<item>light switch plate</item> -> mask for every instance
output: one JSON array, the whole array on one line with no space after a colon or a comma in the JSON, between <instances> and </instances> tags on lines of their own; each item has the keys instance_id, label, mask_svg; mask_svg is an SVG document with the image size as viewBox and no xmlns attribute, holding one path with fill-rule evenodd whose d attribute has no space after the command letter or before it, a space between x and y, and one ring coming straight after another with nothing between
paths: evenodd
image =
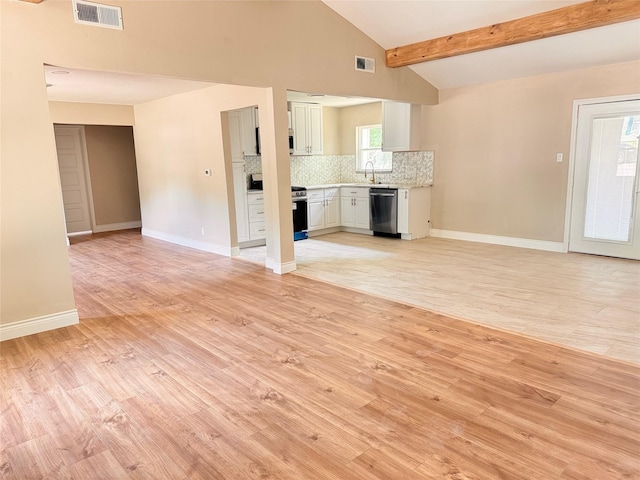
<instances>
[{"instance_id":1,"label":"light switch plate","mask_svg":"<svg viewBox=\"0 0 640 480\"><path fill-rule=\"evenodd\" d=\"M557 163L561 163L563 160L563 154L561 153L557 153L556 158Z\"/></svg>"}]
</instances>

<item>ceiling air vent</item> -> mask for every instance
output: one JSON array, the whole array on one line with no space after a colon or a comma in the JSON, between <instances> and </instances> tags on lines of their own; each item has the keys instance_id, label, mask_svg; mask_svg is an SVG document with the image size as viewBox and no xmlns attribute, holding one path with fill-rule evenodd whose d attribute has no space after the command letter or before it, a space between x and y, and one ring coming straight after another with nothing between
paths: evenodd
<instances>
[{"instance_id":1,"label":"ceiling air vent","mask_svg":"<svg viewBox=\"0 0 640 480\"><path fill-rule=\"evenodd\" d=\"M123 30L121 8L85 1L73 0L74 16L76 23L98 26L115 29Z\"/></svg>"},{"instance_id":2,"label":"ceiling air vent","mask_svg":"<svg viewBox=\"0 0 640 480\"><path fill-rule=\"evenodd\" d=\"M355 70L362 71L371 73L375 73L375 59L359 56L355 56Z\"/></svg>"}]
</instances>

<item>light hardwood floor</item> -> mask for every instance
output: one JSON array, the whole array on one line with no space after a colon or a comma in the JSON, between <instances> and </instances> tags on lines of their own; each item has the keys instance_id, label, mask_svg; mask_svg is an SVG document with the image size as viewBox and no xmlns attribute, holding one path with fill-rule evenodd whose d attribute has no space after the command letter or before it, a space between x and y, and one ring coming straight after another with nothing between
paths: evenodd
<instances>
[{"instance_id":1,"label":"light hardwood floor","mask_svg":"<svg viewBox=\"0 0 640 480\"><path fill-rule=\"evenodd\" d=\"M436 238L427 238L410 242L387 238L345 233L337 233L295 242L297 274L329 282L463 319L498 328L640 364L640 262L588 255L556 253ZM242 258L259 263L264 263L264 247L242 250Z\"/></svg>"},{"instance_id":2,"label":"light hardwood floor","mask_svg":"<svg viewBox=\"0 0 640 480\"><path fill-rule=\"evenodd\" d=\"M464 322L375 296L296 275L277 276L252 263L183 248L129 232L74 238L70 251L74 287L81 320L79 325L0 343L0 479L17 479L364 479L603 479L640 478L640 394L638 390L640 367Z\"/></svg>"}]
</instances>

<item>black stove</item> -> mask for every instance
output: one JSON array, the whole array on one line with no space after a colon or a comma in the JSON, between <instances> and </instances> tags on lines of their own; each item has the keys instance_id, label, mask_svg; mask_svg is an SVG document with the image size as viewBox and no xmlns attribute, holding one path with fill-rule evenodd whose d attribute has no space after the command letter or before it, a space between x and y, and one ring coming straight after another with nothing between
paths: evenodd
<instances>
[{"instance_id":1,"label":"black stove","mask_svg":"<svg viewBox=\"0 0 640 480\"><path fill-rule=\"evenodd\" d=\"M308 238L307 230L308 228L307 209L307 191L306 187L296 186L292 186L291 189L293 213L294 240L300 240Z\"/></svg>"},{"instance_id":2,"label":"black stove","mask_svg":"<svg viewBox=\"0 0 640 480\"><path fill-rule=\"evenodd\" d=\"M292 198L295 199L301 199L306 198L307 194L307 190L306 187L298 186L291 186Z\"/></svg>"}]
</instances>

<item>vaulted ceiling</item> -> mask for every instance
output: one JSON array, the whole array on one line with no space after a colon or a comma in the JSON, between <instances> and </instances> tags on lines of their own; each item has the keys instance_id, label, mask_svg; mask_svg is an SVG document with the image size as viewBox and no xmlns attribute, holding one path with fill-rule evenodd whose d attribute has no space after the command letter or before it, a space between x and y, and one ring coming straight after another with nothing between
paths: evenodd
<instances>
[{"instance_id":1,"label":"vaulted ceiling","mask_svg":"<svg viewBox=\"0 0 640 480\"><path fill-rule=\"evenodd\" d=\"M443 89L615 63L640 60L640 19L534 41L417 64L409 67L439 89ZM322 0L331 8L387 50L397 47L470 30L580 3L585 0ZM52 84L49 93L50 100L107 103L134 104L167 95L204 87L209 84L157 77L112 74L66 69L71 75L56 75L51 72L62 68L46 66L45 71L47 83ZM356 99L328 98L316 98L312 101L334 106L357 103Z\"/></svg>"},{"instance_id":2,"label":"vaulted ceiling","mask_svg":"<svg viewBox=\"0 0 640 480\"><path fill-rule=\"evenodd\" d=\"M438 88L450 88L501 80L635 60L640 60L640 19L544 39L413 65L409 67ZM371 0L361 1L323 0L327 5L386 49L393 48L512 20L559 8L584 2L584 0L398 0Z\"/></svg>"}]
</instances>

